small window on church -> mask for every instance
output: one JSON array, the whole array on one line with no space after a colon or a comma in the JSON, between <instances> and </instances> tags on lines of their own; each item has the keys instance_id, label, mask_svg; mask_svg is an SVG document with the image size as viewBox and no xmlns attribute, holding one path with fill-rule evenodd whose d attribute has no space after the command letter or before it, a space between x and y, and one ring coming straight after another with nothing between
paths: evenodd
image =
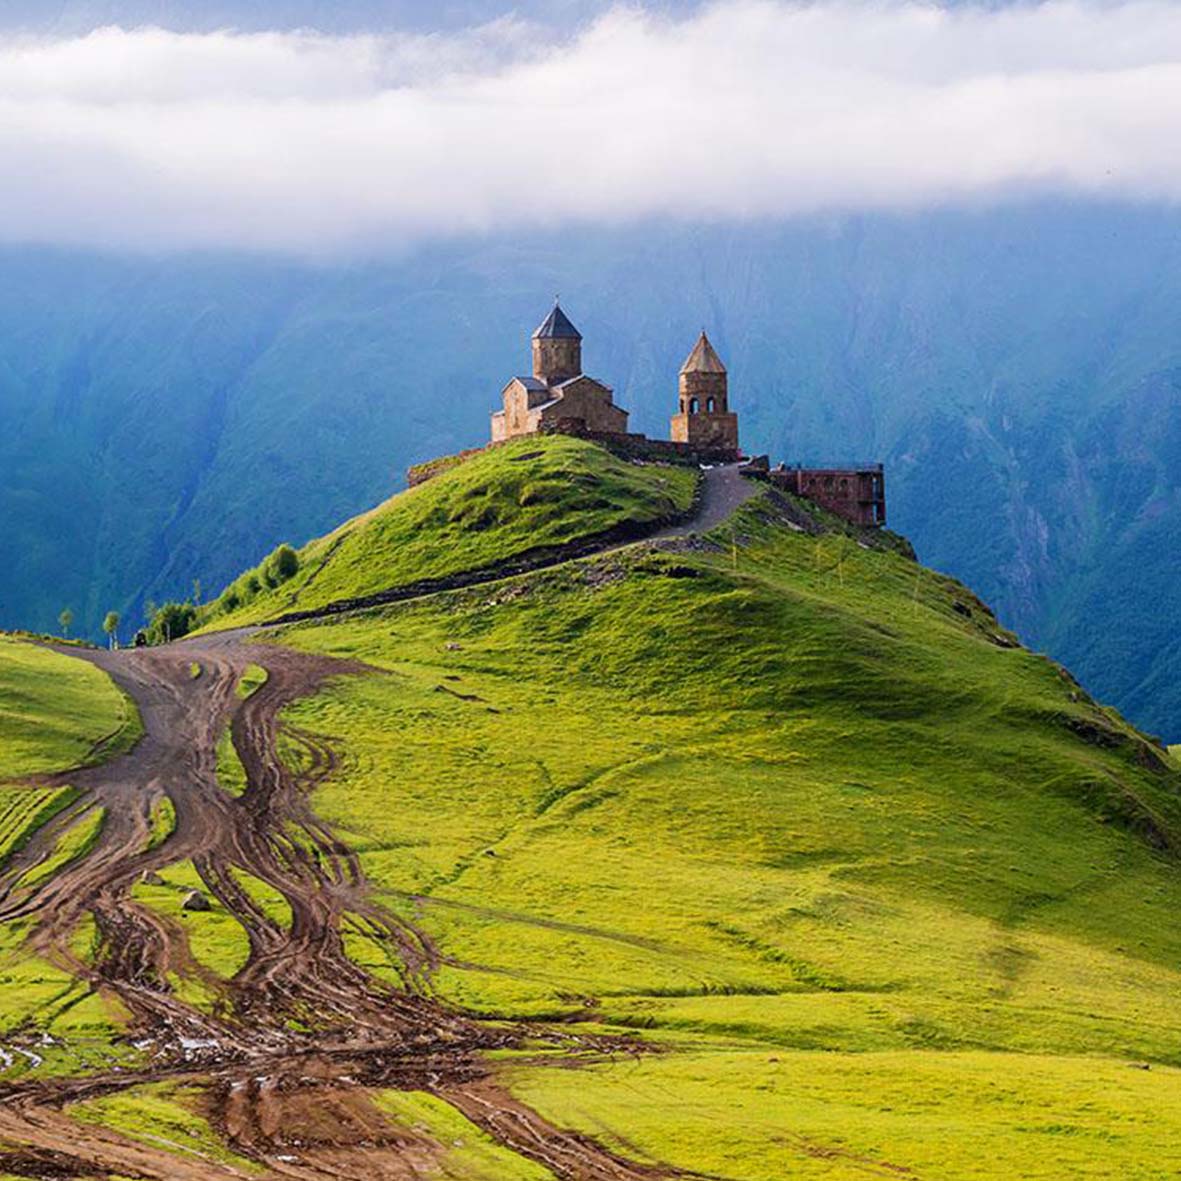
<instances>
[{"instance_id":1,"label":"small window on church","mask_svg":"<svg viewBox=\"0 0 1181 1181\"><path fill-rule=\"evenodd\" d=\"M707 399L706 407L707 413L711 414L715 412L715 399L711 397Z\"/></svg>"},{"instance_id":2,"label":"small window on church","mask_svg":"<svg viewBox=\"0 0 1181 1181\"><path fill-rule=\"evenodd\" d=\"M697 398L691 398L689 405L689 412L696 415L699 411L699 402Z\"/></svg>"}]
</instances>

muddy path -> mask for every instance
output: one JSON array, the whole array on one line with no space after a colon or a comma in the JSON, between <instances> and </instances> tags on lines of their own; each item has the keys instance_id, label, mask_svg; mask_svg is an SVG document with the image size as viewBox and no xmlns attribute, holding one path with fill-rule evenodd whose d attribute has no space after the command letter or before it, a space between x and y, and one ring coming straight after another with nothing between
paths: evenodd
<instances>
[{"instance_id":1,"label":"muddy path","mask_svg":"<svg viewBox=\"0 0 1181 1181\"><path fill-rule=\"evenodd\" d=\"M338 764L332 745L283 725L281 710L334 676L379 675L363 667L226 633L155 649L87 653L138 703L146 734L133 752L106 765L61 777L82 791L78 800L37 834L0 874L0 920L31 923L30 948L121 1006L141 1064L79 1077L0 1081L0 1172L21 1177L234 1178L246 1175L231 1164L187 1158L71 1118L67 1104L165 1080L197 1084L205 1095L206 1113L230 1150L283 1179L403 1179L441 1176L447 1148L427 1135L394 1127L373 1101L376 1089L422 1090L443 1099L501 1145L570 1181L635 1181L677 1174L623 1159L585 1137L560 1129L511 1097L498 1082L485 1054L492 1049L532 1046L564 1059L630 1051L630 1043L560 1029L481 1021L441 1003L431 992L431 973L440 956L425 933L375 903L356 857L313 812L308 795ZM249 942L249 960L230 982L214 976L192 956L185 927L132 897L143 878L181 862L192 862L205 888L241 925ZM396 986L368 976L345 955L343 931L358 924L395 951L402 978ZM105 810L101 831L85 853L42 882L37 877L65 828L96 807ZM217 782L217 745L228 726L248 783L237 797ZM281 894L290 909L290 924L269 916L250 891L253 877ZM176 813L172 834L153 848L153 822L166 798ZM82 922L93 920L97 951L83 958L70 946ZM237 687L250 664L266 669L266 682L244 700ZM298 772L279 756L280 743L299 749ZM194 987L208 1000L191 1002Z\"/></svg>"}]
</instances>

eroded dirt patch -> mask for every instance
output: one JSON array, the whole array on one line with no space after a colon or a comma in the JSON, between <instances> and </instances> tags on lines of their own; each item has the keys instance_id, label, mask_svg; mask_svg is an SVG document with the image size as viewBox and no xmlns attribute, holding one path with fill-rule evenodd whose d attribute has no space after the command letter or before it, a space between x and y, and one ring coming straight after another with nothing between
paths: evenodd
<instances>
[{"instance_id":1,"label":"eroded dirt patch","mask_svg":"<svg viewBox=\"0 0 1181 1181\"><path fill-rule=\"evenodd\" d=\"M430 990L438 953L427 934L374 902L356 855L313 813L308 796L338 765L331 743L282 725L281 710L334 677L368 673L361 666L225 634L157 649L88 655L136 700L146 735L132 754L69 777L87 805L105 807L107 819L93 847L34 889L21 880L50 857L67 818L46 825L0 874L0 920L32 920L31 950L119 1001L130 1016L128 1034L148 1065L70 1078L0 1082L0 1144L0 1171L27 1177L239 1178L247 1175L231 1164L194 1159L69 1118L69 1103L172 1079L200 1085L207 1097L207 1117L232 1152L264 1167L266 1177L407 1179L432 1175L447 1150L428 1135L394 1127L371 1098L379 1088L425 1091L441 1098L507 1149L576 1181L636 1181L675 1174L624 1159L583 1136L561 1130L512 1098L497 1082L484 1054L537 1039L565 1057L635 1050L633 1042L481 1021L441 1003ZM186 926L132 899L137 883L183 861L192 862L207 894L240 924L250 945L247 963L227 982L193 955ZM403 978L397 988L372 978L346 956L341 930L357 921L395 950ZM217 743L228 725L248 783L240 797L229 794L217 782ZM245 873L281 895L290 910L290 924L273 919L241 883ZM70 949L71 936L90 917L98 932L98 954L84 961ZM153 810L167 797L177 815L172 835L153 844ZM249 664L266 668L267 680L244 701L234 690ZM279 757L280 737L300 749L298 773ZM193 989L211 1000L200 1005L184 998Z\"/></svg>"}]
</instances>

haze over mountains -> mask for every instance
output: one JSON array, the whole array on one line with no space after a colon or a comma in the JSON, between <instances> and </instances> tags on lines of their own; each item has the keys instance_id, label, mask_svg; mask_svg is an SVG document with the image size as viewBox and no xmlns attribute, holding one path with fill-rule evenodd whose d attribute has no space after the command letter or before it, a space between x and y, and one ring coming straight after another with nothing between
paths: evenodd
<instances>
[{"instance_id":1,"label":"haze over mountains","mask_svg":"<svg viewBox=\"0 0 1181 1181\"><path fill-rule=\"evenodd\" d=\"M1181 288L1177 217L1167 212L1056 206L996 212L846 219L773 227L582 231L427 248L395 261L322 268L234 256L133 261L28 249L6 251L0 271L4 419L0 623L48 628L68 602L92 635L111 605L135 615L144 599L187 594L196 577L210 593L280 540L302 541L398 487L406 464L483 441L499 384L527 364L527 334L559 289L586 338L587 369L612 384L640 430L664 432L678 364L704 322L729 362L746 447L801 461L881 457L888 462L892 525L911 536L925 561L963 577L1030 641L1046 647L1147 728L1177 734L1175 620L1181 597L1170 571L1181 514L1181 393L1176 314Z\"/></svg>"},{"instance_id":2,"label":"haze over mountains","mask_svg":"<svg viewBox=\"0 0 1181 1181\"><path fill-rule=\"evenodd\" d=\"M1142 81L1169 95L1177 24L1167 5L960 7L969 23L919 18L904 4L873 9L900 51L888 59L838 44L766 114L815 92L819 105L782 121L783 176L759 172L748 207L720 187L710 216L675 203L721 177L738 178L767 153L735 123L732 136L664 132L650 91L635 91L635 126L651 125L671 146L656 162L627 138L581 167L578 153L604 144L544 121L574 106L506 107L507 139L537 156L529 168L465 160L460 130L506 94L496 51L566 101L612 65L615 41L580 37L602 3L517 4L514 19L544 26L535 47L523 33L458 61L473 74L455 91L433 89L419 68L478 24L509 15L502 3L188 2L0 2L0 34L19 47L28 33L65 46L60 57L29 58L3 82L12 181L0 206L0 334L0 626L50 627L67 604L90 636L112 606L138 622L145 601L216 589L280 540L302 541L397 488L407 463L481 442L500 383L526 365L528 333L558 289L587 338L587 369L615 386L637 429L664 433L679 361L704 324L730 363L746 447L796 461L886 459L892 524L912 537L924 560L966 579L1028 640L1067 662L1093 690L1152 731L1181 734L1173 551L1181 525L1181 341L1177 313L1180 214L1158 198L1174 184L1168 154L1150 151L1173 106L1133 101ZM305 80L298 37L254 58L259 39L189 48L150 40L87 46L86 32L108 24L202 32L220 28L425 34L426 56L400 81L335 42ZM221 156L239 105L262 123L243 125L248 138L289 107L328 135L284 178L285 152ZM920 151L943 109L955 120L988 111L948 192L939 151ZM669 34L669 71L721 26L655 25L614 25L623 52ZM851 62L860 84L890 100L878 131L844 119L839 78ZM397 233L317 252L316 225L333 241L352 224L341 193L363 214L395 209ZM396 121L380 190L364 168L391 108L418 97L417 120ZM859 137L873 132L887 148L871 166L866 212L833 195L858 187ZM729 51L795 10L754 1L729 5L745 21ZM454 183L410 171L415 130ZM824 29L860 27L852 7L809 8ZM1043 100L1069 94L1077 120L1066 135ZM682 18L700 6L670 2L645 11ZM334 135L357 127L351 155L335 156ZM756 213L779 193L793 216ZM322 193L308 184L307 163L331 181ZM797 202L814 201L835 211L801 216ZM438 205L435 228L406 230ZM531 217L501 217L526 197Z\"/></svg>"}]
</instances>

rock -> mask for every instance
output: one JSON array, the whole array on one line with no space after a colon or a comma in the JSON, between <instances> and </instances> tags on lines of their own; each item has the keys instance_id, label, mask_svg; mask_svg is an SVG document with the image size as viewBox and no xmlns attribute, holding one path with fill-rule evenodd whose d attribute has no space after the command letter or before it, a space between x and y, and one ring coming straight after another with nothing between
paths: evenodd
<instances>
[{"instance_id":1,"label":"rock","mask_svg":"<svg viewBox=\"0 0 1181 1181\"><path fill-rule=\"evenodd\" d=\"M198 911L202 912L211 910L211 905L207 897L200 890L191 890L185 898L182 904L182 909L185 911L197 912Z\"/></svg>"},{"instance_id":2,"label":"rock","mask_svg":"<svg viewBox=\"0 0 1181 1181\"><path fill-rule=\"evenodd\" d=\"M140 877L140 882L145 885L154 886L161 886L166 885L164 881L155 871L145 870Z\"/></svg>"}]
</instances>

